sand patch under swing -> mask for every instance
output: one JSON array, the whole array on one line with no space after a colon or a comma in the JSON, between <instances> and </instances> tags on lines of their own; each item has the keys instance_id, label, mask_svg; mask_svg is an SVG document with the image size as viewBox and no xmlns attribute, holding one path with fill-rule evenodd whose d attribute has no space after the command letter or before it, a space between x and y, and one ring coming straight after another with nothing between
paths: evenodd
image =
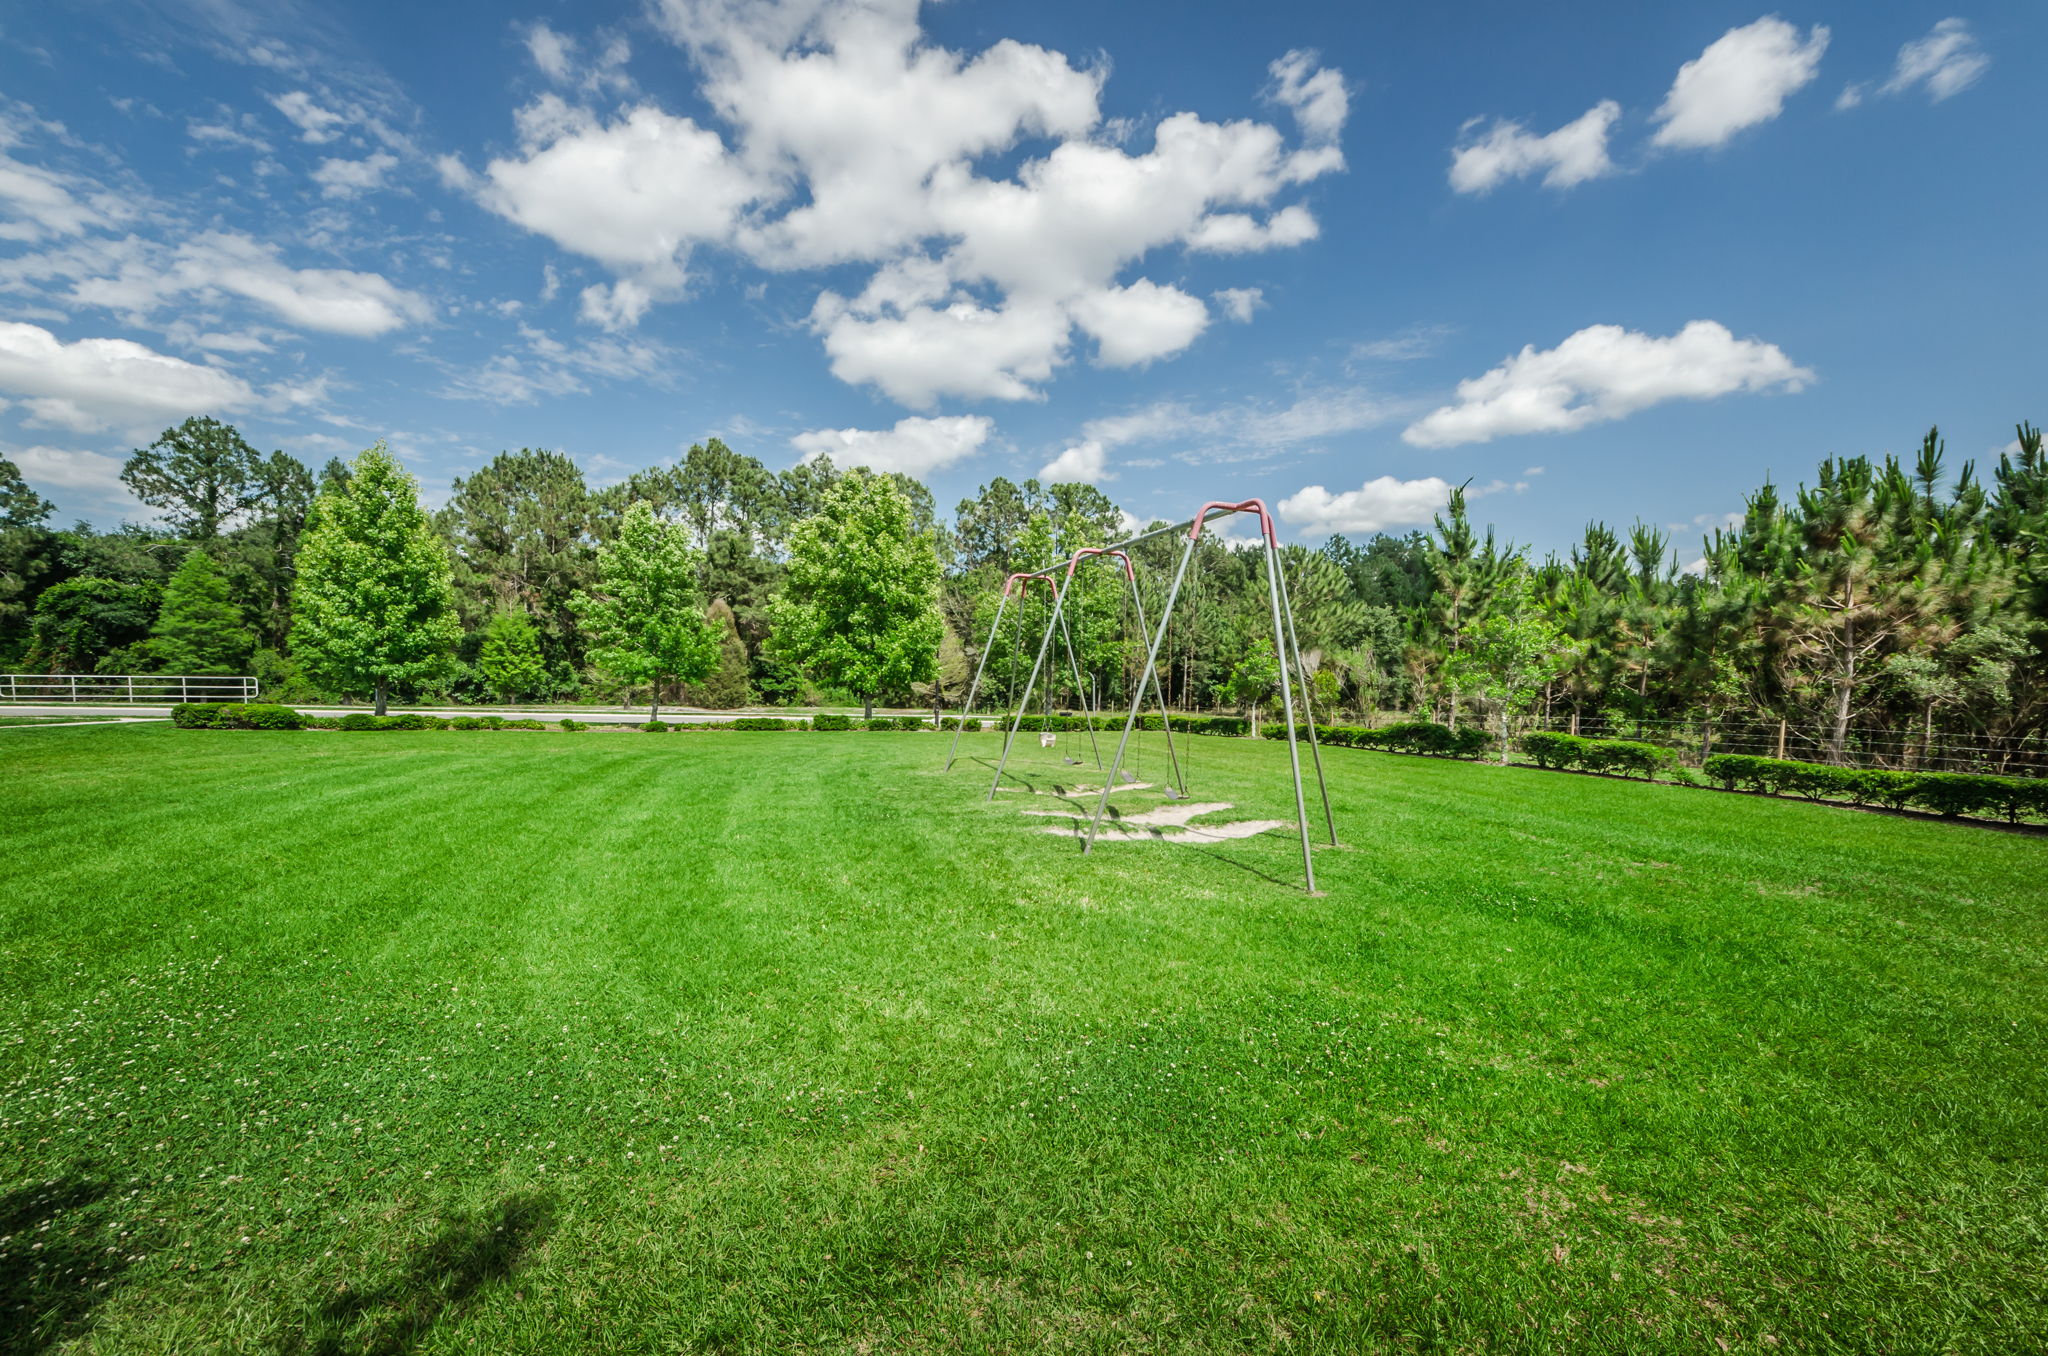
<instances>
[{"instance_id":1,"label":"sand patch under swing","mask_svg":"<svg viewBox=\"0 0 2048 1356\"><path fill-rule=\"evenodd\" d=\"M1103 825L1096 835L1096 841L1145 841L1198 844L1246 839L1274 829L1293 827L1289 821L1249 820L1210 825L1195 825L1188 822L1195 817L1230 810L1233 804L1225 802L1167 804L1135 814L1124 815ZM1065 820L1065 825L1048 826L1042 832L1083 834L1092 816L1063 814L1055 811L1027 810L1023 814Z\"/></svg>"}]
</instances>

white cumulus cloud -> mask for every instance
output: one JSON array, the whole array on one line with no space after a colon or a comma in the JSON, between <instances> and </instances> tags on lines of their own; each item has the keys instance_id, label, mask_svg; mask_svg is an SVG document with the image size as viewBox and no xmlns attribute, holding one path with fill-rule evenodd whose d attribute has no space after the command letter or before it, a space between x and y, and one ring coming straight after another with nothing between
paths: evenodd
<instances>
[{"instance_id":1,"label":"white cumulus cloud","mask_svg":"<svg viewBox=\"0 0 2048 1356\"><path fill-rule=\"evenodd\" d=\"M836 466L863 466L879 472L898 472L914 476L922 476L972 455L987 441L995 426L987 416L948 416L935 418L907 417L886 430L826 429L803 432L790 439L806 463L828 455Z\"/></svg>"},{"instance_id":2,"label":"white cumulus cloud","mask_svg":"<svg viewBox=\"0 0 2048 1356\"><path fill-rule=\"evenodd\" d=\"M679 295L694 246L729 238L741 210L760 193L757 183L728 153L720 134L651 106L639 106L609 122L550 93L520 113L521 154L489 161L477 190L482 203L515 223L612 268L650 297ZM632 309L613 306L610 312L616 319Z\"/></svg>"},{"instance_id":3,"label":"white cumulus cloud","mask_svg":"<svg viewBox=\"0 0 2048 1356\"><path fill-rule=\"evenodd\" d=\"M1803 38L1797 27L1775 16L1769 16L1727 32L1681 68L1654 119L1661 125L1652 140L1655 146L1672 149L1704 149L1724 145L1740 131L1779 117L1787 98L1814 79L1831 36L1826 26L1814 25Z\"/></svg>"},{"instance_id":4,"label":"white cumulus cloud","mask_svg":"<svg viewBox=\"0 0 2048 1356\"><path fill-rule=\"evenodd\" d=\"M108 427L135 428L170 421L189 415L232 411L256 403L256 393L246 382L220 369L194 364L125 339L89 338L66 342L37 325L0 321L0 391L19 399L29 412L33 423L90 432Z\"/></svg>"},{"instance_id":5,"label":"white cumulus cloud","mask_svg":"<svg viewBox=\"0 0 2048 1356\"><path fill-rule=\"evenodd\" d=\"M1332 533L1365 534L1426 523L1447 503L1452 485L1435 476L1406 481L1384 475L1364 482L1358 489L1333 493L1321 485L1311 485L1280 501L1275 510L1281 519L1299 526L1306 536Z\"/></svg>"},{"instance_id":6,"label":"white cumulus cloud","mask_svg":"<svg viewBox=\"0 0 2048 1356\"><path fill-rule=\"evenodd\" d=\"M1039 470L1038 479L1047 484L1066 483L1095 483L1114 478L1106 469L1106 450L1100 440L1084 439L1067 449Z\"/></svg>"},{"instance_id":7,"label":"white cumulus cloud","mask_svg":"<svg viewBox=\"0 0 2048 1356\"><path fill-rule=\"evenodd\" d=\"M1532 345L1485 374L1459 383L1456 403L1439 408L1404 430L1403 440L1415 446L1446 447L1515 434L1568 431L1612 420L1672 399L1704 400L1738 392L1798 391L1814 378L1774 345L1755 339L1739 339L1717 322L1696 319L1671 336L1657 337L1611 325L1594 325L1578 331L1551 350L1537 350Z\"/></svg>"},{"instance_id":8,"label":"white cumulus cloud","mask_svg":"<svg viewBox=\"0 0 2048 1356\"><path fill-rule=\"evenodd\" d=\"M1545 186L1562 189L1615 172L1607 150L1609 132L1622 111L1618 103L1606 99L1572 122L1540 137L1517 122L1497 120L1482 134L1454 148L1449 177L1452 188L1460 193L1484 194L1506 180L1543 172ZM1476 124L1467 124L1468 133Z\"/></svg>"},{"instance_id":9,"label":"white cumulus cloud","mask_svg":"<svg viewBox=\"0 0 2048 1356\"><path fill-rule=\"evenodd\" d=\"M1122 130L1103 130L1099 101L1107 66L1078 66L1058 51L1006 39L974 54L936 46L921 30L917 0L820 0L774 5L721 0L661 0L660 23L687 50L719 129L644 103L608 116L548 93L518 111L519 152L491 160L479 176L447 161L443 176L505 217L609 268L617 280L584 294L585 319L619 329L683 292L692 249L716 245L759 267L785 272L851 265L869 270L863 284L818 294L809 319L841 381L873 385L901 404L922 408L941 398L1030 400L1071 356L1078 325L1103 366L1126 366L1173 356L1193 342L1210 318L1201 299L1132 272L1151 254L1168 248L1229 254L1289 247L1317 236L1315 217L1289 190L1344 167L1337 141L1349 111L1343 76L1300 50L1272 62L1266 98L1292 113L1294 136L1256 119L1214 123L1186 111L1159 119L1147 148L1127 148ZM573 53L552 31L527 30L529 46L543 70L568 74Z\"/></svg>"},{"instance_id":10,"label":"white cumulus cloud","mask_svg":"<svg viewBox=\"0 0 2048 1356\"><path fill-rule=\"evenodd\" d=\"M1082 294L1068 308L1076 323L1097 341L1099 364L1109 367L1135 366L1177 353L1188 347L1209 324L1208 310L1201 300L1175 288L1140 279L1127 287L1108 287Z\"/></svg>"}]
</instances>

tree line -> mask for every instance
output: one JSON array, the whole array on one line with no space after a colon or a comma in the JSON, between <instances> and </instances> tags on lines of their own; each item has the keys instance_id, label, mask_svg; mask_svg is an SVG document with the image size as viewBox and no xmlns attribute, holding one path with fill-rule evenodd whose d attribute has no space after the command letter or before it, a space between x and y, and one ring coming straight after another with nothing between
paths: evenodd
<instances>
[{"instance_id":1,"label":"tree line","mask_svg":"<svg viewBox=\"0 0 2048 1356\"><path fill-rule=\"evenodd\" d=\"M196 417L133 453L122 479L160 522L108 530L51 527L52 509L0 460L0 666L48 672L253 672L282 699L391 695L442 700L638 700L722 707L819 701L958 706L978 667L991 710L1016 700L1038 655L1052 590L1012 593L1001 634L989 635L1008 575L1063 566L1075 550L1128 536L1120 509L1094 486L992 479L944 520L919 481L811 462L777 472L711 438L676 462L594 488L566 455L510 450L455 483L445 507L427 514L403 469L382 449L314 471L281 451L261 456L228 424ZM1501 730L1685 720L1710 733L1719 722L1768 719L1815 730L1837 758L1865 732L1907 730L2013 746L2039 737L2048 718L2048 469L2038 429L2024 425L1986 477L1966 463L1952 474L1937 430L1912 457L1824 459L1810 485L1757 488L1739 525L1715 532L1687 572L1661 529L1590 524L1569 552L1541 557L1476 527L1460 490L1431 530L1282 548L1314 711L1369 721L1386 712ZM1159 686L1175 709L1270 711L1279 680L1261 555L1204 535L1159 654ZM1134 547L1138 598L1113 559L1078 566L1035 700L1063 709L1127 701L1145 656L1136 613L1156 622L1183 540L1168 533ZM364 636L405 633L418 643L372 664ZM370 557L408 564L373 589L350 572Z\"/></svg>"}]
</instances>

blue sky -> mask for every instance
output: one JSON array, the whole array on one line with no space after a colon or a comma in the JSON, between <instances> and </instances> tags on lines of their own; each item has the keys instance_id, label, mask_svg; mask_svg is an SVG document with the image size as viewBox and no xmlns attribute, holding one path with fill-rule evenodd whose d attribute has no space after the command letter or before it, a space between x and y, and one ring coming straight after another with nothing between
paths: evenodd
<instances>
[{"instance_id":1,"label":"blue sky","mask_svg":"<svg viewBox=\"0 0 2048 1356\"><path fill-rule=\"evenodd\" d=\"M1906 451L1937 421L1957 458L1989 459L2044 408L2041 67L2048 12L2041 4L1753 6L1289 4L1251 6L950 2L268 5L204 2L18 7L0 31L0 448L70 517L142 517L114 478L125 452L188 413L213 413L315 464L387 436L433 498L502 448L556 447L606 483L714 435L778 468L817 453L921 474L947 506L996 474L1093 480L1137 518L1182 516L1204 499L1265 496L1297 539L1425 524L1451 483L1472 483L1477 516L1540 550L1566 548L1589 517L1671 526L1683 557L1768 474L1797 481L1825 454Z\"/></svg>"}]
</instances>

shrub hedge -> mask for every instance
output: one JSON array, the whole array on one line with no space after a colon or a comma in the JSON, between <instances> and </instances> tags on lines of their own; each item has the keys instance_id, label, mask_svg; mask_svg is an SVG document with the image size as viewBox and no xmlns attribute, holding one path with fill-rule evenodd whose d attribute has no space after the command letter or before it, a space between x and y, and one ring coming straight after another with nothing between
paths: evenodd
<instances>
[{"instance_id":1,"label":"shrub hedge","mask_svg":"<svg viewBox=\"0 0 2048 1356\"><path fill-rule=\"evenodd\" d=\"M1542 767L1556 769L1576 769L1599 773L1640 774L1646 779L1653 779L1657 772L1674 764L1676 756L1661 747L1635 741L1595 739L1554 732L1533 732L1520 739L1522 751Z\"/></svg>"},{"instance_id":2,"label":"shrub hedge","mask_svg":"<svg viewBox=\"0 0 2048 1356\"><path fill-rule=\"evenodd\" d=\"M739 717L730 722L730 728L739 731L777 731L800 730L808 728L807 723L800 720L786 720L776 717Z\"/></svg>"},{"instance_id":3,"label":"shrub hedge","mask_svg":"<svg viewBox=\"0 0 2048 1356\"><path fill-rule=\"evenodd\" d=\"M1810 800L1843 799L1857 804L1878 803L1897 810L1916 806L1951 818L1963 815L1998 815L2013 823L2025 816L2048 817L2048 779L1948 773L1923 773L1841 767L1748 755L1722 754L1708 757L1701 769L1727 791L1739 788L1772 795L1796 794Z\"/></svg>"},{"instance_id":4,"label":"shrub hedge","mask_svg":"<svg viewBox=\"0 0 2048 1356\"><path fill-rule=\"evenodd\" d=\"M1314 730L1317 741L1326 745L1464 758L1477 758L1493 746L1486 730L1471 727L1455 730L1429 721L1411 721L1370 729L1364 727L1316 725ZM1286 739L1287 731L1285 724L1272 724L1261 730L1262 737L1272 739ZM1296 725L1297 738L1307 738L1309 731L1307 723Z\"/></svg>"},{"instance_id":5,"label":"shrub hedge","mask_svg":"<svg viewBox=\"0 0 2048 1356\"><path fill-rule=\"evenodd\" d=\"M836 713L821 713L812 719L811 728L816 731L842 732L854 729L854 719L846 714Z\"/></svg>"},{"instance_id":6,"label":"shrub hedge","mask_svg":"<svg viewBox=\"0 0 2048 1356\"><path fill-rule=\"evenodd\" d=\"M172 721L178 728L250 730L298 730L304 728L307 720L291 707L266 703L177 703L172 708Z\"/></svg>"}]
</instances>

